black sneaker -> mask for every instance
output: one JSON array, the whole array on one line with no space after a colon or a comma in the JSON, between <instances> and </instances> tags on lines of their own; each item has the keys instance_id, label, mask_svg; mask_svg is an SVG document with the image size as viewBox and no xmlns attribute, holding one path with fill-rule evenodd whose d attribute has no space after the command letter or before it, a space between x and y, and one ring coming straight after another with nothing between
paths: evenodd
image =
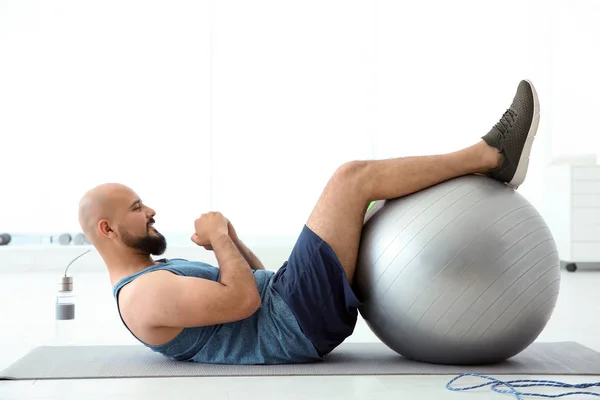
<instances>
[{"instance_id":1,"label":"black sneaker","mask_svg":"<svg viewBox=\"0 0 600 400\"><path fill-rule=\"evenodd\" d=\"M533 84L527 80L522 80L518 87L512 103L495 126L482 138L487 144L498 149L504 159L500 166L487 172L486 175L506 183L516 189L522 184L526 177L532 145L539 123L540 111L538 98Z\"/></svg>"}]
</instances>

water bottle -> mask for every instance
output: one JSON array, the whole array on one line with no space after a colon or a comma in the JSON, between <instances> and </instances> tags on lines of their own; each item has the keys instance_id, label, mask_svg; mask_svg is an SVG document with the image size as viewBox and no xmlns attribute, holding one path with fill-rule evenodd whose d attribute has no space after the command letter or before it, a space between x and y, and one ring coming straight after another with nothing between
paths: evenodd
<instances>
[{"instance_id":1,"label":"water bottle","mask_svg":"<svg viewBox=\"0 0 600 400\"><path fill-rule=\"evenodd\" d=\"M55 314L55 320L54 345L64 346L73 345L76 339L75 318L75 296L73 290L73 278L71 277L63 276L58 285L58 291L56 295Z\"/></svg>"},{"instance_id":2,"label":"water bottle","mask_svg":"<svg viewBox=\"0 0 600 400\"><path fill-rule=\"evenodd\" d=\"M75 319L75 297L73 291L73 278L71 277L63 276L59 284L58 292L56 298L56 320L71 320Z\"/></svg>"},{"instance_id":3,"label":"water bottle","mask_svg":"<svg viewBox=\"0 0 600 400\"><path fill-rule=\"evenodd\" d=\"M77 340L75 320L75 296L73 290L73 276L67 276L67 269L78 259L91 250L88 250L77 257L69 263L65 270L64 274L58 284L58 292L56 296L55 311L55 340L57 344L66 345L71 345Z\"/></svg>"}]
</instances>

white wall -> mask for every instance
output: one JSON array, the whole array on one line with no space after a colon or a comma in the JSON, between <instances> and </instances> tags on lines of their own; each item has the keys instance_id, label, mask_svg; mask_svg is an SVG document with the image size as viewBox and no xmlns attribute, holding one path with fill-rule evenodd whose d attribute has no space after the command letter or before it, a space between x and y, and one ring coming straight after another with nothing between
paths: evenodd
<instances>
[{"instance_id":1,"label":"white wall","mask_svg":"<svg viewBox=\"0 0 600 400\"><path fill-rule=\"evenodd\" d=\"M166 231L188 226L200 209L207 208L209 115L209 67L207 2L112 1L94 2L68 1L8 1L0 3L0 133L2 137L2 163L10 172L3 173L0 206L0 230L26 232L79 230L77 219L77 204L84 191L99 183L117 181L131 185L146 201L161 211L161 225Z\"/></svg>"},{"instance_id":2,"label":"white wall","mask_svg":"<svg viewBox=\"0 0 600 400\"><path fill-rule=\"evenodd\" d=\"M191 232L193 218L209 209L221 209L245 236L279 235L293 237L300 229L334 168L345 160L403 156L452 151L475 142L490 129L510 103L519 79L533 79L541 98L542 118L529 179L521 190L535 204L544 203L540 175L552 156L598 151L595 117L598 108L600 27L596 23L600 10L595 0L402 1L309 0L301 2L224 0L220 1L13 1L0 1L0 166L12 171L1 176L0 231L79 231L75 212L80 195L91 186L108 180L130 184L157 212L157 227L164 232Z\"/></svg>"},{"instance_id":3,"label":"white wall","mask_svg":"<svg viewBox=\"0 0 600 400\"><path fill-rule=\"evenodd\" d=\"M598 22L600 15L600 3L592 0L578 0L574 1L554 1L554 17L551 66L552 76L551 94L553 103L552 125L555 133L553 137L553 152L563 154L598 153L600 146L600 130L597 120L597 116L600 109L600 56L598 52L600 45L600 26Z\"/></svg>"}]
</instances>

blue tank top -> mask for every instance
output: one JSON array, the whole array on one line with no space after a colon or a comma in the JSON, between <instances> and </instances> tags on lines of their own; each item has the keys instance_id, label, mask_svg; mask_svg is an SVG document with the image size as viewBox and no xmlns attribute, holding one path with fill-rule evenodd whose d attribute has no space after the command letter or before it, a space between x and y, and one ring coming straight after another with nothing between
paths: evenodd
<instances>
[{"instance_id":1,"label":"blue tank top","mask_svg":"<svg viewBox=\"0 0 600 400\"><path fill-rule=\"evenodd\" d=\"M313 362L321 359L310 341L303 333L290 309L280 296L272 287L274 272L263 270L253 271L262 301L260 308L251 316L240 321L212 326L184 328L177 337L167 343L155 346L146 344L134 335L125 323L121 315L117 296L121 288L143 274L159 270L167 270L179 275L195 277L218 281L220 272L218 268L202 262L190 261L183 259L163 259L157 264L120 280L113 289L113 294L117 302L117 308L123 324L138 341L152 350L174 360L219 364L275 364Z\"/></svg>"}]
</instances>

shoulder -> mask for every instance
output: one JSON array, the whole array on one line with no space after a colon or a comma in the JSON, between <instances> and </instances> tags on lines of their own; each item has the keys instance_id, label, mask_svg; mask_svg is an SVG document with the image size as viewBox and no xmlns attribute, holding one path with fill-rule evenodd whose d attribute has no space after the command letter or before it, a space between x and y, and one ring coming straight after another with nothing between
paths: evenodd
<instances>
[{"instance_id":1,"label":"shoulder","mask_svg":"<svg viewBox=\"0 0 600 400\"><path fill-rule=\"evenodd\" d=\"M169 280L176 278L176 275L167 270L158 270L145 273L120 289L117 301L118 301L121 317L126 326L137 339L148 345L159 345L168 342L177 336L181 331L181 329L175 328L158 328L154 326L149 319L149 311L156 307L161 296L159 293L164 285L170 285Z\"/></svg>"},{"instance_id":2,"label":"shoulder","mask_svg":"<svg viewBox=\"0 0 600 400\"><path fill-rule=\"evenodd\" d=\"M173 280L177 275L173 272L168 270L160 269L154 271L148 272L141 275L122 287L119 291L118 296L118 300L119 304L122 309L130 311L138 305L140 304L140 300L144 300L151 297L150 294L157 289Z\"/></svg>"},{"instance_id":3,"label":"shoulder","mask_svg":"<svg viewBox=\"0 0 600 400\"><path fill-rule=\"evenodd\" d=\"M122 287L118 294L117 299L122 317L124 321L137 335L146 334L150 334L156 327L156 323L152 322L156 319L156 314L169 307L170 304L178 300L177 295L185 289L186 282L194 278L175 273L167 269L159 269L147 272L139 276L128 284Z\"/></svg>"}]
</instances>

